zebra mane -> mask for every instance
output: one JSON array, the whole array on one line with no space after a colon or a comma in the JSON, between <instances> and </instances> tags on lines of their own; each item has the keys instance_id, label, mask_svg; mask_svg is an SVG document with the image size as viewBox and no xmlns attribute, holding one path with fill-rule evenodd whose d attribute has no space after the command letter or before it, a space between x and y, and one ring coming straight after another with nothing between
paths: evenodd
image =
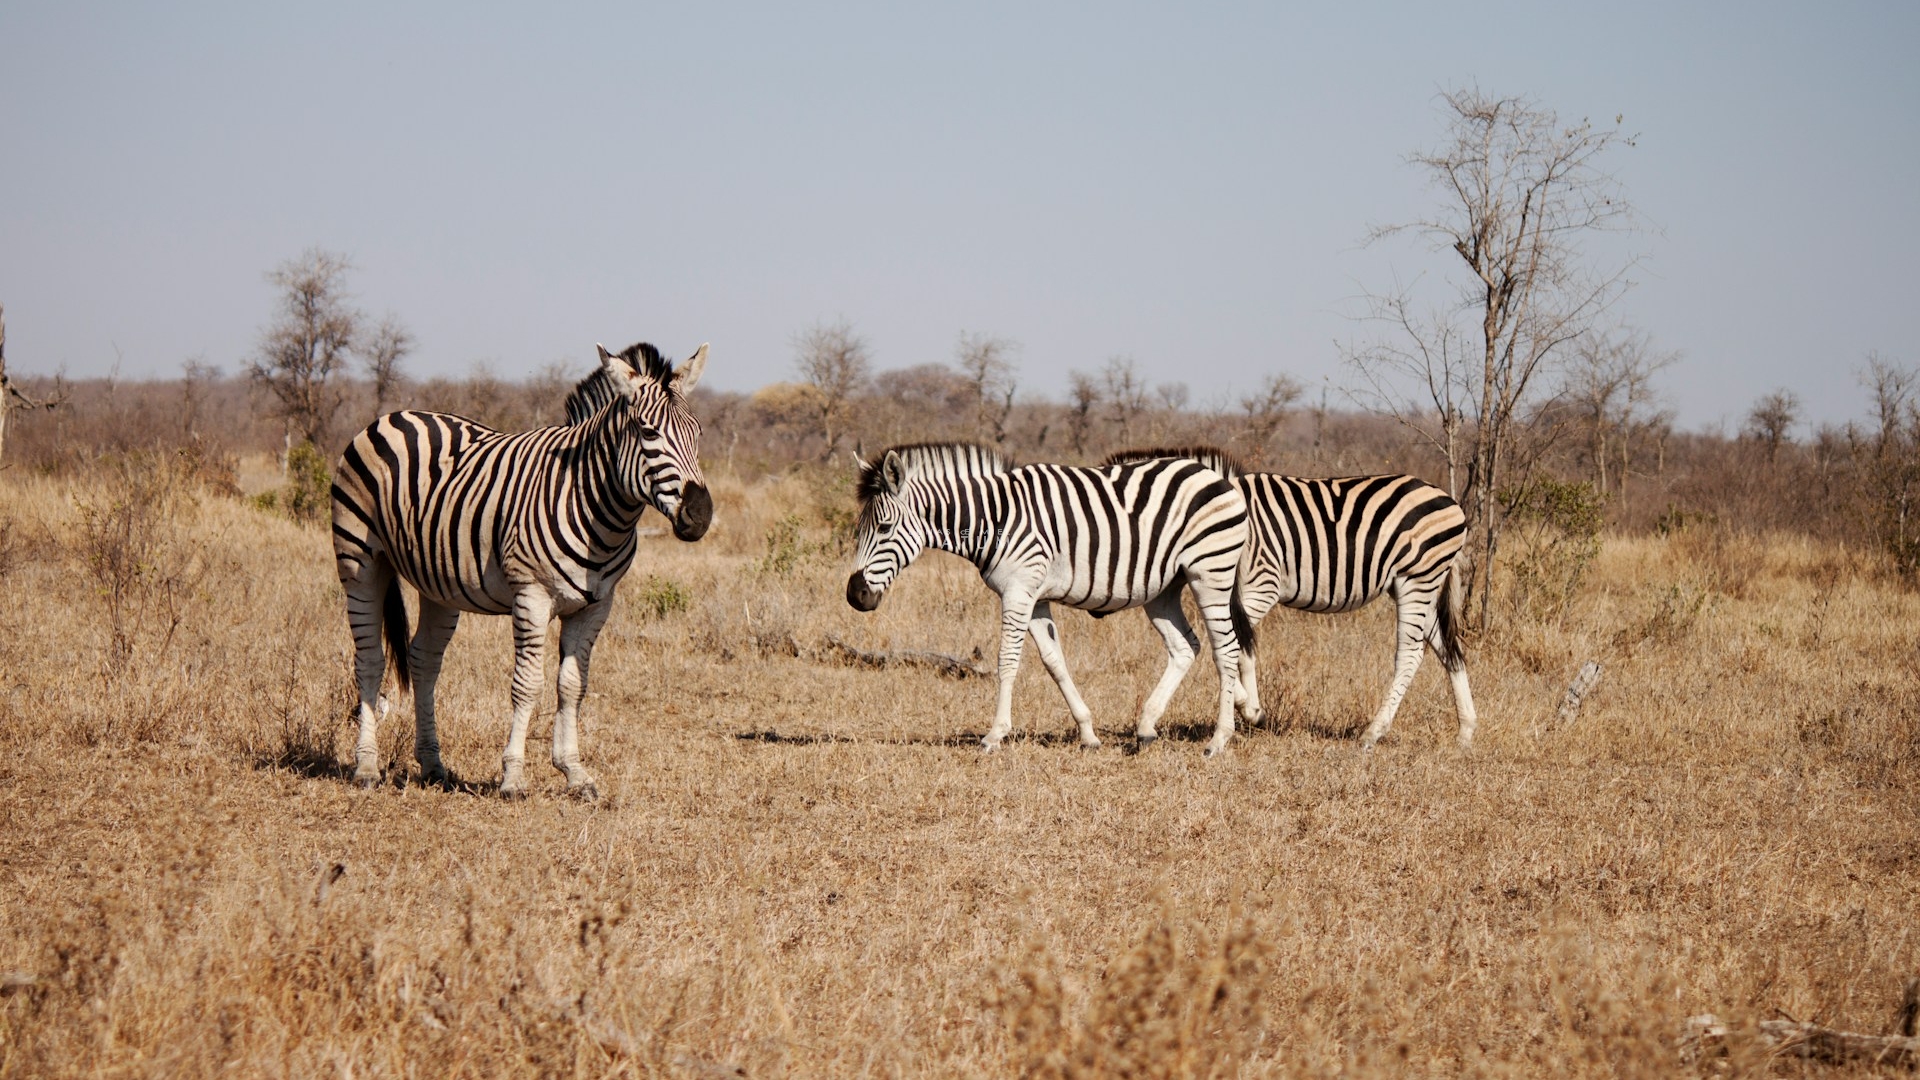
<instances>
[{"instance_id":1,"label":"zebra mane","mask_svg":"<svg viewBox=\"0 0 1920 1080\"><path fill-rule=\"evenodd\" d=\"M897 455L903 468L903 480L907 482L929 476L964 477L1004 473L1012 468L1011 462L997 451L982 445L964 442L929 442L908 444L889 448L872 461L862 463L857 489L860 505L864 507L883 492L882 465L888 455Z\"/></svg>"},{"instance_id":2,"label":"zebra mane","mask_svg":"<svg viewBox=\"0 0 1920 1080\"><path fill-rule=\"evenodd\" d=\"M566 398L565 405L568 425L577 424L593 415L619 394L619 388L603 364L579 382ZM633 370L653 380L665 390L671 387L675 374L671 366L651 344L642 342L630 346L617 355Z\"/></svg>"},{"instance_id":3,"label":"zebra mane","mask_svg":"<svg viewBox=\"0 0 1920 1080\"><path fill-rule=\"evenodd\" d=\"M1190 446L1184 447L1128 449L1109 454L1102 464L1108 466L1162 458L1187 458L1196 460L1209 468L1230 478L1242 475L1246 471L1233 456L1220 448L1208 446Z\"/></svg>"}]
</instances>

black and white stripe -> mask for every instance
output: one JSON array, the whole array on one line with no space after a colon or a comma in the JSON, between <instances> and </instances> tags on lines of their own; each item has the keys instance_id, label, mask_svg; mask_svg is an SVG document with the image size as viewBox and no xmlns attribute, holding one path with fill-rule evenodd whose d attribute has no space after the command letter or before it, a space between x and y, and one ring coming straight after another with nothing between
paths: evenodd
<instances>
[{"instance_id":1,"label":"black and white stripe","mask_svg":"<svg viewBox=\"0 0 1920 1080\"><path fill-rule=\"evenodd\" d=\"M413 685L416 718L415 753L427 779L444 782L432 698L443 654L462 612L512 615L515 643L510 732L503 760L502 795L524 794L524 743L543 675L543 652L548 623L557 615L562 623L553 763L566 775L570 792L590 799L598 792L578 757L577 724L593 644L635 553L635 526L649 505L671 519L675 536L691 542L706 533L712 504L697 461L700 426L684 403L705 368L705 344L677 371L649 345L637 344L616 356L600 348L601 368L576 387L568 402L568 425L507 434L458 416L409 410L383 415L353 439L338 462L333 489L333 545L355 644L359 705L355 779L366 786L379 781L375 707L384 670L382 621L402 686ZM409 644L399 581L413 585L419 593L419 624Z\"/></svg>"},{"instance_id":2,"label":"black and white stripe","mask_svg":"<svg viewBox=\"0 0 1920 1080\"><path fill-rule=\"evenodd\" d=\"M998 710L982 746L994 750L1010 730L1013 684L1028 631L1075 718L1083 745L1099 746L1089 712L1064 664L1050 606L1054 601L1100 614L1143 605L1156 620L1179 613L1181 585L1194 589L1222 677L1219 716L1206 754L1221 752L1231 734L1236 703L1251 720L1259 715L1258 702L1237 678L1241 655L1252 646L1252 629L1241 610L1234 586L1248 530L1245 500L1225 477L1194 460L1137 461L1094 468L1036 465L1015 468L986 447L967 444L920 444L889 449L875 464L861 463L857 568L848 579L847 601L864 612L876 608L893 579L928 546L970 559L1002 601ZM1142 744L1155 739L1157 722L1199 644L1190 630L1169 636L1170 669L1143 708L1135 731Z\"/></svg>"},{"instance_id":3,"label":"black and white stripe","mask_svg":"<svg viewBox=\"0 0 1920 1080\"><path fill-rule=\"evenodd\" d=\"M1240 587L1247 616L1256 625L1276 606L1323 613L1352 611L1385 594L1393 597L1397 610L1394 675L1387 695L1361 739L1368 748L1386 734L1423 657L1423 647L1433 650L1450 677L1459 724L1458 743L1470 746L1477 722L1456 624L1456 561L1465 540L1465 515L1454 499L1441 489L1410 475L1387 475L1315 479L1243 471L1231 457L1214 448L1165 450L1125 451L1109 456L1109 463L1181 455L1193 457L1233 480L1248 504L1250 532ZM1240 679L1257 696L1257 659L1251 649L1242 656Z\"/></svg>"}]
</instances>

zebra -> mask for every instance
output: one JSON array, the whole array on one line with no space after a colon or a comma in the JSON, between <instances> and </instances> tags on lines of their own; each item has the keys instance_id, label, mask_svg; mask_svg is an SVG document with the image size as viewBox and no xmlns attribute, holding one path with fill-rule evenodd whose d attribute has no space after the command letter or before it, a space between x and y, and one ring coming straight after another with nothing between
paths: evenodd
<instances>
[{"instance_id":1,"label":"zebra","mask_svg":"<svg viewBox=\"0 0 1920 1080\"><path fill-rule=\"evenodd\" d=\"M712 522L712 502L697 461L700 426L685 404L707 363L705 343L676 370L651 344L638 343L616 355L596 345L601 365L568 396L568 425L506 434L460 416L403 410L379 417L352 440L339 459L332 489L332 541L356 651L358 703L355 781L367 787L380 782L375 709L384 672L382 623L400 686L415 691L415 756L428 782L449 783L435 728L434 691L443 656L462 612L512 616L515 646L509 737L502 758L502 797L525 795L524 745L542 678L547 624L561 618L558 708L554 720L553 765L566 775L568 793L589 801L599 797L594 779L579 759L577 725L593 642L612 609L615 589L636 554L635 526L649 504L668 517L679 540L698 541ZM400 580L418 590L419 620L410 645Z\"/></svg>"},{"instance_id":2,"label":"zebra","mask_svg":"<svg viewBox=\"0 0 1920 1080\"><path fill-rule=\"evenodd\" d=\"M1457 627L1458 575L1454 565L1464 543L1465 515L1455 500L1440 488L1410 475L1383 475L1314 479L1246 471L1227 453L1211 447L1119 451L1105 459L1109 465L1174 456L1192 457L1232 480L1246 499L1251 532L1242 568L1241 593L1248 619L1255 627L1276 606L1323 613L1352 611L1387 593L1397 604L1395 666L1389 692L1361 737L1362 747L1368 750L1386 734L1423 658L1423 646L1433 651L1449 675L1458 721L1458 745L1469 748L1478 722ZM1242 653L1240 679L1258 701L1257 659L1251 648Z\"/></svg>"},{"instance_id":3,"label":"zebra","mask_svg":"<svg viewBox=\"0 0 1920 1080\"><path fill-rule=\"evenodd\" d=\"M1228 480L1195 460L1139 461L1092 468L1040 464L1015 468L995 450L969 443L923 443L890 448L874 463L859 461L857 566L847 581L846 600L859 611L874 611L894 579L928 546L971 560L1002 601L997 712L981 748L993 752L1010 730L1014 681L1028 632L1077 723L1081 746L1099 747L1091 716L1065 665L1050 604L1055 601L1099 615L1142 605L1157 622L1179 612L1181 585L1192 587L1208 630L1221 679L1219 715L1205 756L1220 754L1233 731L1235 705L1251 722L1260 716L1258 699L1238 681L1239 660L1253 646L1253 632L1236 592L1236 575L1247 533L1245 500ZM1168 673L1143 705L1136 728L1137 746L1149 745L1179 679ZM1190 637L1167 639L1182 676L1194 653Z\"/></svg>"}]
</instances>

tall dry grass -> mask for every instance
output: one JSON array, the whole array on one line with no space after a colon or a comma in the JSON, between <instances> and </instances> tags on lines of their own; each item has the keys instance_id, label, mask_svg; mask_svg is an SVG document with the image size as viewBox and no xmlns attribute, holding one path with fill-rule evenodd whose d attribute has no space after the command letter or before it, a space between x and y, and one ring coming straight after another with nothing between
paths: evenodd
<instances>
[{"instance_id":1,"label":"tall dry grass","mask_svg":"<svg viewBox=\"0 0 1920 1080\"><path fill-rule=\"evenodd\" d=\"M1739 1030L1778 1013L1869 1031L1887 1030L1916 954L1920 692L1913 653L1920 603L1862 559L1823 544L1700 531L1608 541L1565 614L1508 610L1469 656L1483 723L1475 751L1457 753L1445 680L1428 664L1385 743L1363 758L1353 740L1387 682L1391 615L1383 606L1349 617L1272 616L1261 634L1272 730L1239 733L1224 759L1201 760L1214 676L1199 664L1150 752L1129 756L1124 736L1163 659L1142 618L1063 615L1066 650L1109 746L1076 750L1065 707L1036 661L1025 665L1015 701L1020 736L993 757L972 749L992 713L990 682L840 666L823 644L993 654L994 601L967 565L930 554L871 617L844 605L843 493L831 479L718 480L716 526L699 546L650 535L596 652L582 744L604 783L600 806L575 804L545 769L524 804L492 797L507 708L510 633L503 620L468 618L449 653L438 704L446 761L469 785L452 793L413 783L404 700L381 736L390 782L368 793L348 782L349 642L325 533L154 465L68 480L0 473L0 1078L58 1075L428 1076L936 1076L1635 1075L1794 1073L1736 1035L1728 1058L1683 1062L1673 1040L1685 1016L1712 1010ZM117 601L95 555L100 514L149 496L161 510L122 524L145 547ZM1571 728L1552 720L1566 681L1587 658L1608 669Z\"/></svg>"}]
</instances>

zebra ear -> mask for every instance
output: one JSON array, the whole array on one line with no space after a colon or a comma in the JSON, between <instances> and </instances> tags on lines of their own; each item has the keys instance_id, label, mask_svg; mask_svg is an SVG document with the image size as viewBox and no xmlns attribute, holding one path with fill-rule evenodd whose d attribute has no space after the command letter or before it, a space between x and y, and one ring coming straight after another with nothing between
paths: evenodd
<instances>
[{"instance_id":1,"label":"zebra ear","mask_svg":"<svg viewBox=\"0 0 1920 1080\"><path fill-rule=\"evenodd\" d=\"M898 493L904 481L904 466L897 452L889 450L881 460L881 477L884 489L891 494Z\"/></svg>"},{"instance_id":2,"label":"zebra ear","mask_svg":"<svg viewBox=\"0 0 1920 1080\"><path fill-rule=\"evenodd\" d=\"M708 355L708 343L703 343L688 360L684 362L676 372L673 381L673 386L676 392L683 395L691 392L697 384L702 374Z\"/></svg>"},{"instance_id":3,"label":"zebra ear","mask_svg":"<svg viewBox=\"0 0 1920 1080\"><path fill-rule=\"evenodd\" d=\"M635 373L629 363L621 356L611 353L600 343L595 344L603 370L619 393L630 398L636 396L636 389L633 384Z\"/></svg>"}]
</instances>

